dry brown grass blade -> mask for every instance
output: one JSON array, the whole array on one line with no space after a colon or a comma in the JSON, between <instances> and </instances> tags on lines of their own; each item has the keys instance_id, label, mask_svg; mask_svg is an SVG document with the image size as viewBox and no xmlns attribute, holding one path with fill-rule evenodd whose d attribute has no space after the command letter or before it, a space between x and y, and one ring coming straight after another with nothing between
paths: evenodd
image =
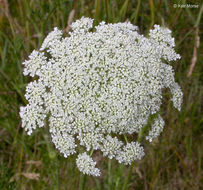
<instances>
[{"instance_id":1,"label":"dry brown grass blade","mask_svg":"<svg viewBox=\"0 0 203 190\"><path fill-rule=\"evenodd\" d=\"M190 68L188 73L187 75L188 79L192 74L194 68L196 64L197 58L197 49L200 45L199 29L197 26L195 33L195 44L193 50L193 56L191 62Z\"/></svg>"},{"instance_id":2,"label":"dry brown grass blade","mask_svg":"<svg viewBox=\"0 0 203 190\"><path fill-rule=\"evenodd\" d=\"M2 21L3 17L5 17L9 18L10 15L8 1L6 0L0 0L0 24Z\"/></svg>"},{"instance_id":3,"label":"dry brown grass blade","mask_svg":"<svg viewBox=\"0 0 203 190\"><path fill-rule=\"evenodd\" d=\"M22 175L23 176L28 179L35 180L39 180L40 174L38 173L27 173L23 172Z\"/></svg>"},{"instance_id":4,"label":"dry brown grass blade","mask_svg":"<svg viewBox=\"0 0 203 190\"><path fill-rule=\"evenodd\" d=\"M9 17L10 16L9 5L7 0L0 0L0 3L3 5L4 9L4 10L6 17Z\"/></svg>"},{"instance_id":5,"label":"dry brown grass blade","mask_svg":"<svg viewBox=\"0 0 203 190\"><path fill-rule=\"evenodd\" d=\"M37 167L43 164L42 163L41 161L28 160L30 161L26 161L26 164L31 165L35 165Z\"/></svg>"},{"instance_id":6,"label":"dry brown grass blade","mask_svg":"<svg viewBox=\"0 0 203 190\"><path fill-rule=\"evenodd\" d=\"M138 166L134 168L136 169L135 170L138 175L140 179L143 179L143 176Z\"/></svg>"},{"instance_id":7,"label":"dry brown grass blade","mask_svg":"<svg viewBox=\"0 0 203 190\"><path fill-rule=\"evenodd\" d=\"M71 28L71 25L73 21L75 10L73 10L75 9L71 10L71 12L70 12L68 20L66 29L65 30L66 33L68 34Z\"/></svg>"}]
</instances>

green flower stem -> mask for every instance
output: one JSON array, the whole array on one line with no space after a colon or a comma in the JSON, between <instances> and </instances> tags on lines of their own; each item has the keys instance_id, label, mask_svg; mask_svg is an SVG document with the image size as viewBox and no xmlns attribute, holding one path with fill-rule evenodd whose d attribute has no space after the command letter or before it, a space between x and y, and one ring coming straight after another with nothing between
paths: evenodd
<instances>
[{"instance_id":1,"label":"green flower stem","mask_svg":"<svg viewBox=\"0 0 203 190\"><path fill-rule=\"evenodd\" d=\"M91 157L94 151L94 149L92 148L89 153L89 154Z\"/></svg>"},{"instance_id":2,"label":"green flower stem","mask_svg":"<svg viewBox=\"0 0 203 190\"><path fill-rule=\"evenodd\" d=\"M85 189L86 175L82 173L80 174L79 185L79 190L84 190Z\"/></svg>"},{"instance_id":3,"label":"green flower stem","mask_svg":"<svg viewBox=\"0 0 203 190\"><path fill-rule=\"evenodd\" d=\"M108 189L110 190L111 188L111 159L108 159Z\"/></svg>"},{"instance_id":4,"label":"green flower stem","mask_svg":"<svg viewBox=\"0 0 203 190\"><path fill-rule=\"evenodd\" d=\"M126 135L124 133L124 138L126 142L127 144L128 142L128 140Z\"/></svg>"},{"instance_id":5,"label":"green flower stem","mask_svg":"<svg viewBox=\"0 0 203 190\"><path fill-rule=\"evenodd\" d=\"M135 164L135 162L133 162L130 167L128 173L127 177L124 182L124 184L122 190L126 190L127 188L128 183L130 180L130 178L132 174L132 170Z\"/></svg>"}]
</instances>

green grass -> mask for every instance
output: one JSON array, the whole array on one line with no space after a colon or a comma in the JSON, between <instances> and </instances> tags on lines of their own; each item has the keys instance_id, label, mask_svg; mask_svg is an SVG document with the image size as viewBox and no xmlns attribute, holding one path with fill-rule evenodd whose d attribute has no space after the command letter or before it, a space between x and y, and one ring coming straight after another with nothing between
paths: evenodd
<instances>
[{"instance_id":1,"label":"green grass","mask_svg":"<svg viewBox=\"0 0 203 190\"><path fill-rule=\"evenodd\" d=\"M65 30L70 10L75 10L74 20L84 16L95 18L95 24L103 20L114 23L128 20L139 27L141 33L147 34L149 30L155 23L169 27L173 32L176 42L176 50L183 58L179 61L172 63L176 73L176 79L181 86L184 94L184 100L181 112L176 111L169 100L170 95L165 94L163 106L163 114L166 125L161 137L151 144L142 141L146 149L146 155L143 160L135 163L127 186L128 190L163 190L199 190L203 189L203 145L202 141L203 137L203 53L202 43L197 50L197 61L191 77L187 77L193 54L196 31L199 27L199 36L202 37L202 24L201 20L202 6L201 1L186 1L152 0L146 1L136 0L82 0L78 1L66 0L2 0L0 4L0 190L7 190L47 190L73 190L78 189L81 176L75 165L75 155L65 160L52 145L47 128L36 130L32 136L27 136L21 126L19 115L19 107L26 104L24 96L25 87L31 79L22 75L22 61L26 59L33 49L38 49L44 38L55 26ZM115 160L109 161L98 152L94 157L102 171L102 176L98 178L86 177L86 185L84 189L99 190L107 189L112 190L121 190L128 173L129 167L119 164ZM174 8L173 3L180 4L198 4L199 8Z\"/></svg>"}]
</instances>

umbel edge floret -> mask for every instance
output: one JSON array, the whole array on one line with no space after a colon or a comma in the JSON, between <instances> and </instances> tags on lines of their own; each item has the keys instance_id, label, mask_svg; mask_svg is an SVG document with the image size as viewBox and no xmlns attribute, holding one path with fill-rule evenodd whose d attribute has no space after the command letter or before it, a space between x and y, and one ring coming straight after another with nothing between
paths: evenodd
<instances>
[{"instance_id":1,"label":"umbel edge floret","mask_svg":"<svg viewBox=\"0 0 203 190\"><path fill-rule=\"evenodd\" d=\"M24 63L24 75L37 76L37 79L27 85L25 97L29 103L25 106L20 108L20 115L22 119L22 127L26 130L29 136L37 127L43 127L48 114L49 128L52 140L58 150L66 157L81 151L79 146L84 147L86 151L78 154L76 161L77 168L85 174L96 176L100 176L100 171L87 151L99 150L110 159L115 158L119 163L130 164L136 160L140 160L144 155L144 149L139 142L123 142L120 137L124 135L139 133L146 125L150 116L157 115L148 134L145 138L150 142L163 131L164 121L159 113L162 100L162 89L169 88L172 94L172 100L174 107L180 111L183 95L179 86L175 81L173 68L164 62L174 61L180 59L180 55L176 53L174 49L175 45L174 40L171 36L171 30L154 24L154 29L150 30L148 38L138 33L138 27L128 23L106 24L102 22L92 30L93 24L93 19L83 17L72 24L72 30L69 34L69 37L63 37L62 31L55 28L45 39L39 51L34 50L29 57Z\"/></svg>"}]
</instances>

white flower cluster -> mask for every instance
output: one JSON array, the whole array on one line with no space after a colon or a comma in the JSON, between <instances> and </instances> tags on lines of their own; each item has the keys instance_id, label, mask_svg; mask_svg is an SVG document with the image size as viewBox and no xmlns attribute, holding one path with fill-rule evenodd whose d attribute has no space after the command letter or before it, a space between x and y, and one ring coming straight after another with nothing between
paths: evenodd
<instances>
[{"instance_id":1,"label":"white flower cluster","mask_svg":"<svg viewBox=\"0 0 203 190\"><path fill-rule=\"evenodd\" d=\"M129 164L129 165L135 160L140 160L144 155L144 150L142 146L137 142L130 142L132 143L128 143L124 146L123 151L120 151L116 159L120 162L118 163L123 163L127 165Z\"/></svg>"},{"instance_id":2,"label":"white flower cluster","mask_svg":"<svg viewBox=\"0 0 203 190\"><path fill-rule=\"evenodd\" d=\"M159 114L158 116L154 121L154 123L153 123L150 131L149 132L148 136L146 136L146 140L149 140L147 141L152 142L152 140L160 135L160 134L163 130L165 123L161 116Z\"/></svg>"},{"instance_id":3,"label":"white flower cluster","mask_svg":"<svg viewBox=\"0 0 203 190\"><path fill-rule=\"evenodd\" d=\"M99 169L95 167L96 163L97 162L94 162L92 158L88 155L87 154L85 151L83 154L79 154L76 160L76 164L78 168L82 173L95 176L100 176L100 171Z\"/></svg>"},{"instance_id":4,"label":"white flower cluster","mask_svg":"<svg viewBox=\"0 0 203 190\"><path fill-rule=\"evenodd\" d=\"M103 139L101 147L101 151L102 151L104 156L109 156L107 157L111 159L117 155L119 155L122 145L123 147L123 142L118 140L118 138L116 137L113 138L109 135L108 135Z\"/></svg>"},{"instance_id":5,"label":"white flower cluster","mask_svg":"<svg viewBox=\"0 0 203 190\"><path fill-rule=\"evenodd\" d=\"M29 136L36 127L43 127L45 118L48 118L52 140L56 147L66 157L77 152L83 146L87 151L92 150L100 150L104 156L117 159L120 163L131 164L133 161L141 159L144 155L144 150L140 143L136 142L125 143L121 141L123 135L135 133L139 133L147 123L150 116L159 112L162 101L162 88L168 88L171 90L174 107L180 110L182 101L182 93L180 88L174 78L174 72L171 66L163 63L163 60L170 61L180 59L180 55L176 54L174 48L175 44L170 31L171 30L155 25L153 30L150 30L149 39L138 33L138 28L129 23L106 24L102 22L92 30L94 20L84 17L72 24L72 30L69 34L70 37L63 37L62 32L56 28L46 37L39 51L33 51L29 57L29 60L24 62L24 75L35 76L36 80L27 85L25 98L28 100L28 105L20 108L20 115L22 119L22 124ZM86 152L79 155L76 162L80 171L86 174L98 176L100 173L91 157ZM146 139L150 141L155 137L159 136L164 127L164 122L160 115L157 117Z\"/></svg>"}]
</instances>

